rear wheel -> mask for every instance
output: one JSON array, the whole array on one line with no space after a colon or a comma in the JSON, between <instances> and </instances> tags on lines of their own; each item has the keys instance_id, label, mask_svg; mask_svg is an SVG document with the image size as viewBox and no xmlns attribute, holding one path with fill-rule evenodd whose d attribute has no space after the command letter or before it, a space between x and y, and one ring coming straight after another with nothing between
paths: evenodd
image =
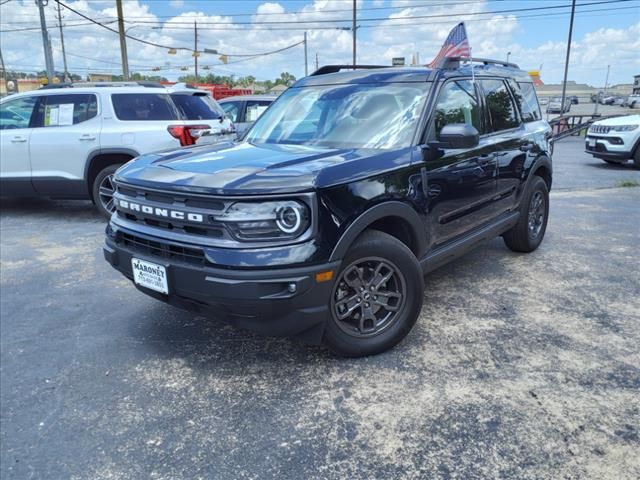
<instances>
[{"instance_id":1,"label":"rear wheel","mask_svg":"<svg viewBox=\"0 0 640 480\"><path fill-rule=\"evenodd\" d=\"M513 251L529 253L537 249L545 234L548 219L549 207L549 198L548 189L545 181L540 176L534 176L524 197L520 209L520 217L517 224L503 235L504 243Z\"/></svg>"},{"instance_id":2,"label":"rear wheel","mask_svg":"<svg viewBox=\"0 0 640 480\"><path fill-rule=\"evenodd\" d=\"M633 159L634 165L636 168L640 169L640 146L639 144L636 148Z\"/></svg>"},{"instance_id":3,"label":"rear wheel","mask_svg":"<svg viewBox=\"0 0 640 480\"><path fill-rule=\"evenodd\" d=\"M101 214L107 218L110 218L115 209L113 196L115 192L115 188L113 182L113 178L115 171L120 167L119 163L115 165L109 165L99 172L94 180L92 188L93 199L97 209Z\"/></svg>"},{"instance_id":4,"label":"rear wheel","mask_svg":"<svg viewBox=\"0 0 640 480\"><path fill-rule=\"evenodd\" d=\"M370 230L361 235L347 253L335 283L330 304L331 313L323 342L335 352L343 356L357 357L381 353L391 348L403 339L415 324L422 306L424 283L421 267L411 250L396 238L380 231Z\"/></svg>"}]
</instances>

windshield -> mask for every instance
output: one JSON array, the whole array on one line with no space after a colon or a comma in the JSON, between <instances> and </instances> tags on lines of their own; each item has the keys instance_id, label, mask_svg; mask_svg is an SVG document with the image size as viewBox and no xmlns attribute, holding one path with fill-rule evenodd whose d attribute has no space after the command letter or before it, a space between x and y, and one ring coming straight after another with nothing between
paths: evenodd
<instances>
[{"instance_id":1,"label":"windshield","mask_svg":"<svg viewBox=\"0 0 640 480\"><path fill-rule=\"evenodd\" d=\"M426 83L347 84L292 88L284 92L272 106L258 119L245 139L252 143L267 143L309 145L332 148L369 148L386 149L410 146L430 84Z\"/></svg>"},{"instance_id":2,"label":"windshield","mask_svg":"<svg viewBox=\"0 0 640 480\"><path fill-rule=\"evenodd\" d=\"M553 102L560 102L562 101L562 97L554 97L550 100Z\"/></svg>"}]
</instances>

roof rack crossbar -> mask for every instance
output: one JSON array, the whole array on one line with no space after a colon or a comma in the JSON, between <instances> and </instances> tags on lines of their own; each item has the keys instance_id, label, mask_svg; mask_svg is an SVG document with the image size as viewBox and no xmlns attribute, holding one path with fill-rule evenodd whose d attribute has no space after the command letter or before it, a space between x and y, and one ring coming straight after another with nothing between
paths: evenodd
<instances>
[{"instance_id":1,"label":"roof rack crossbar","mask_svg":"<svg viewBox=\"0 0 640 480\"><path fill-rule=\"evenodd\" d=\"M463 57L461 56L457 57L445 57L438 67L443 68L447 68L451 69L458 68L463 61L468 63L472 62L481 63L485 65L496 65L506 67L515 68L519 69L519 66L517 64L505 61L491 59L472 57Z\"/></svg>"},{"instance_id":2,"label":"roof rack crossbar","mask_svg":"<svg viewBox=\"0 0 640 480\"><path fill-rule=\"evenodd\" d=\"M369 69L387 68L389 67L385 65L326 65L321 67L309 76L315 76L327 74L334 73L344 70Z\"/></svg>"}]
</instances>

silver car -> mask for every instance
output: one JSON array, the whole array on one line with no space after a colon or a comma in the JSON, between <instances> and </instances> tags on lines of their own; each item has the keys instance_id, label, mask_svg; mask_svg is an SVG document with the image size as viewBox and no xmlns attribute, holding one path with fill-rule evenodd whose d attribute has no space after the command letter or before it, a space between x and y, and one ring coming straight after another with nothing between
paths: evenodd
<instances>
[{"instance_id":1,"label":"silver car","mask_svg":"<svg viewBox=\"0 0 640 480\"><path fill-rule=\"evenodd\" d=\"M562 106L562 97L558 96L551 98L547 106L547 113L561 113L569 112L571 107L571 99L568 97L565 98L564 106Z\"/></svg>"},{"instance_id":2,"label":"silver car","mask_svg":"<svg viewBox=\"0 0 640 480\"><path fill-rule=\"evenodd\" d=\"M241 137L248 129L277 97L272 95L247 95L245 96L239 96L229 97L219 100L218 102L235 126L238 136Z\"/></svg>"}]
</instances>

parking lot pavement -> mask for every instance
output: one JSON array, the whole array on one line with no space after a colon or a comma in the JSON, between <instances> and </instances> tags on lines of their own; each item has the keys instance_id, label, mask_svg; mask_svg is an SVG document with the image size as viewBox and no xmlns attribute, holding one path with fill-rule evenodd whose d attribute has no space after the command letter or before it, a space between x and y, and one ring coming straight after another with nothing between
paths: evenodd
<instances>
[{"instance_id":1,"label":"parking lot pavement","mask_svg":"<svg viewBox=\"0 0 640 480\"><path fill-rule=\"evenodd\" d=\"M414 331L397 348L379 356L357 360L336 358L322 350L285 339L264 338L165 306L139 293L100 258L104 223L83 203L35 201L5 202L0 217L0 384L1 390L0 473L2 478L78 479L397 478L632 479L640 475L640 275L638 257L640 187L601 189L561 190L553 193L548 235L539 250L529 255L512 254L498 239L427 276L423 311ZM584 168L584 178L609 175L584 159L570 168ZM557 184L571 176L563 170L571 161L560 158L556 163ZM603 186L610 186L614 178L605 177Z\"/></svg>"},{"instance_id":2,"label":"parking lot pavement","mask_svg":"<svg viewBox=\"0 0 640 480\"><path fill-rule=\"evenodd\" d=\"M554 167L553 190L569 190L593 188L606 188L618 186L623 182L640 182L640 171L634 167L633 162L629 161L622 165L611 165L584 152L585 144L585 137L568 137L555 143L553 158Z\"/></svg>"}]
</instances>

